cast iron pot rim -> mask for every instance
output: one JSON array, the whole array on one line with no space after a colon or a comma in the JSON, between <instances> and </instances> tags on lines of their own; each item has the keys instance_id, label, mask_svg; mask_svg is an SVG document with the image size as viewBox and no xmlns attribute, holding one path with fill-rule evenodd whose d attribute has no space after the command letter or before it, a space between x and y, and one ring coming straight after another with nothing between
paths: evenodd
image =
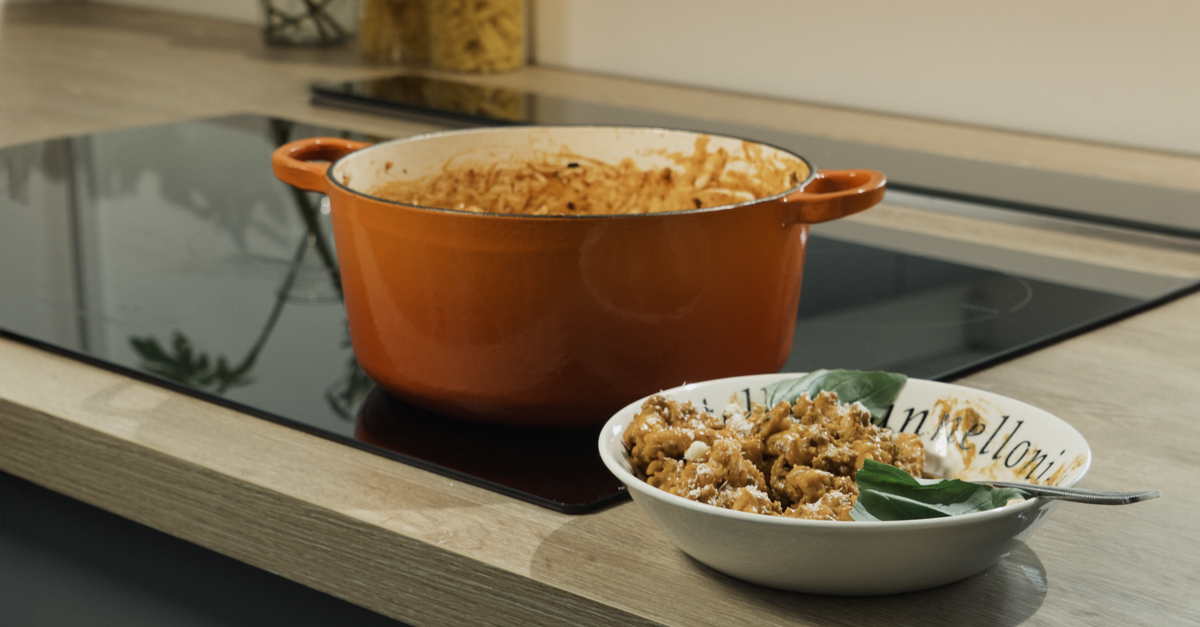
<instances>
[{"instance_id":1,"label":"cast iron pot rim","mask_svg":"<svg viewBox=\"0 0 1200 627\"><path fill-rule=\"evenodd\" d=\"M374 144L340 157L327 168L326 175L331 184L350 194L361 196L375 201L407 208L482 218L498 219L600 220L607 219L633 219L698 214L730 210L757 204L775 201L801 190L817 177L818 172L809 160L793 152L770 143L717 133L654 126L577 124L563 125L524 125L444 130L398 138ZM703 208L633 214L593 214L579 215L561 214L543 215L478 212L416 205L377 197L351 188L335 179L333 172L342 161L394 143L423 140L448 135L488 132L509 132L519 129L578 129L582 128L648 131L680 132L754 143L772 148L799 160L808 168L808 176L797 185L771 196L738 203Z\"/></svg>"}]
</instances>

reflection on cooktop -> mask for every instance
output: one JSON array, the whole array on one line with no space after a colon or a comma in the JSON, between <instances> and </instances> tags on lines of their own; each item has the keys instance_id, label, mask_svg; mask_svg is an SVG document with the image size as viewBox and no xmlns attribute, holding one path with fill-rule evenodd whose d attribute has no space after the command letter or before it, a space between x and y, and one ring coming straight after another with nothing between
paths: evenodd
<instances>
[{"instance_id":1,"label":"reflection on cooktop","mask_svg":"<svg viewBox=\"0 0 1200 627\"><path fill-rule=\"evenodd\" d=\"M520 427L475 423L439 415L413 406L375 387L367 396L358 412L354 426L354 438L399 455L423 467L569 513L591 510L624 497L624 487L605 467L596 452L600 428L554 428Z\"/></svg>"},{"instance_id":2,"label":"reflection on cooktop","mask_svg":"<svg viewBox=\"0 0 1200 627\"><path fill-rule=\"evenodd\" d=\"M783 370L804 372L827 367L901 372L916 378L948 380L1015 355L1030 348L1138 306L1141 299L950 262L854 243L815 236L811 237L793 349Z\"/></svg>"}]
</instances>

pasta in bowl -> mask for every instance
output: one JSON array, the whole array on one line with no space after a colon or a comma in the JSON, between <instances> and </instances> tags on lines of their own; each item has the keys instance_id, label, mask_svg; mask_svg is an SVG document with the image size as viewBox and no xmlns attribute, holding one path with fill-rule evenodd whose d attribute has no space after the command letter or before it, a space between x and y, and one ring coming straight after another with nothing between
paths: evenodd
<instances>
[{"instance_id":1,"label":"pasta in bowl","mask_svg":"<svg viewBox=\"0 0 1200 627\"><path fill-rule=\"evenodd\" d=\"M600 435L599 446L603 462L627 487L636 504L675 545L698 561L730 576L774 588L823 594L861 595L899 593L943 585L979 573L1015 549L1036 531L1058 504L1054 501L1031 498L974 513L909 520L808 519L777 514L721 506L719 497L707 502L651 485L626 435L651 397L629 404L609 420ZM898 435L914 436L925 450L925 464L943 476L967 480L988 479L1070 486L1082 479L1090 464L1090 450L1082 436L1059 418L1027 404L995 394L944 383L909 379L880 426ZM697 412L720 413L734 398L747 408L766 402L766 387L799 375L779 374L728 378L677 387L653 396L691 404ZM704 432L695 429L696 442L705 440Z\"/></svg>"}]
</instances>

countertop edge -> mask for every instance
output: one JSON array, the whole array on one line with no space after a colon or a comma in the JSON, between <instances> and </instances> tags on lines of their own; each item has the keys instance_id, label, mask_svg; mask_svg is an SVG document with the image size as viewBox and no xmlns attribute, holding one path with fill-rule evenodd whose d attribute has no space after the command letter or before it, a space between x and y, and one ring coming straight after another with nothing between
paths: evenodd
<instances>
[{"instance_id":1,"label":"countertop edge","mask_svg":"<svg viewBox=\"0 0 1200 627\"><path fill-rule=\"evenodd\" d=\"M659 623L504 568L498 567L263 485L213 464L202 465L137 441L95 429L64 416L14 400L5 385L0 385L0 470L110 512L401 621L417 624L474 625L480 615L497 625L574 625L597 624L654 625ZM26 372L68 386L72 364L52 364L68 358L46 354L38 371ZM0 339L0 374L29 366L16 343ZM336 447L338 455L370 455L278 426L280 439L306 440L296 445ZM104 372L116 385L149 388L152 394L168 394L186 402L203 402L113 373ZM326 482L355 481L354 476L325 477ZM245 416L251 429L269 423Z\"/></svg>"}]
</instances>

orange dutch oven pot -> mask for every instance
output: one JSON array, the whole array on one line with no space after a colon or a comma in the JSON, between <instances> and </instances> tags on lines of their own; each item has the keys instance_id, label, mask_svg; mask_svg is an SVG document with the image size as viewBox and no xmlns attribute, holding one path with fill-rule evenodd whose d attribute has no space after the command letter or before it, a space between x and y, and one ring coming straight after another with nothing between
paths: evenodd
<instances>
[{"instance_id":1,"label":"orange dutch oven pot","mask_svg":"<svg viewBox=\"0 0 1200 627\"><path fill-rule=\"evenodd\" d=\"M800 184L760 200L713 208L632 215L562 216L488 214L415 206L371 196L381 181L440 172L445 163L509 161L562 149L616 163L628 156L692 151L699 133L646 128L521 126L454 131L411 137L372 145L338 138L305 139L281 146L273 155L274 173L287 184L328 195L353 348L360 366L386 392L437 413L480 421L532 425L598 425L634 399L690 381L777 371L791 352L809 225L836 219L872 207L884 197L885 177L871 170L813 171L801 157L768 145L753 145L767 154L797 159L808 172ZM710 135L711 144L742 151L743 140Z\"/></svg>"}]
</instances>

